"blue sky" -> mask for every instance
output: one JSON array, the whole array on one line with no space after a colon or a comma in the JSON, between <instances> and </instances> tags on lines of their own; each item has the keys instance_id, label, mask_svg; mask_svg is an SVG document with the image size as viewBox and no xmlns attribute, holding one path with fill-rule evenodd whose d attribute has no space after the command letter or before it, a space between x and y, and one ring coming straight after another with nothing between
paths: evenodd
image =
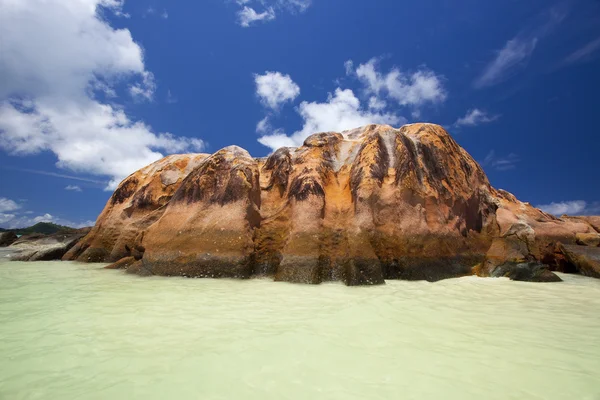
<instances>
[{"instance_id":1,"label":"blue sky","mask_svg":"<svg viewBox=\"0 0 600 400\"><path fill-rule=\"evenodd\" d=\"M519 198L557 214L600 213L598 120L600 72L600 2L596 0L550 1L465 1L244 0L160 1L82 0L8 0L0 14L0 170L0 227L24 226L42 220L81 226L93 222L118 182L128 174L168 153L213 152L232 143L245 148L256 156L263 156L279 145L295 145L313 131L345 129L373 122L395 125L423 121L441 124L483 165L493 185L513 192Z\"/></svg>"}]
</instances>

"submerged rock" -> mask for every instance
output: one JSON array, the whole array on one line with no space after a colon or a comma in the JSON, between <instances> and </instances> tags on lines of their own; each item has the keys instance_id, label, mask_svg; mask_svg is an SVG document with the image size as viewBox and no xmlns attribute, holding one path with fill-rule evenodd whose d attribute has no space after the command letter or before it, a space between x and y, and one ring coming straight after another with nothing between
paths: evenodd
<instances>
[{"instance_id":1,"label":"submerged rock","mask_svg":"<svg viewBox=\"0 0 600 400\"><path fill-rule=\"evenodd\" d=\"M593 220L582 218L557 218L518 200L510 193L492 188L481 167L441 126L430 124L410 124L397 129L384 125L371 125L350 131L317 133L307 138L301 148L280 148L267 158L253 158L243 149L232 145L211 155L182 155L165 158L133 174L122 182L109 201L90 234L63 257L83 261L119 261L131 273L199 277L235 277L267 276L279 281L310 283L341 281L348 285L382 284L385 279L437 280L473 274L474 265L481 276L490 276L496 269L519 279L546 281L554 279L549 270L533 266L543 263L554 269L568 263L557 249L557 243L575 244L577 234L594 234Z\"/></svg>"},{"instance_id":2,"label":"submerged rock","mask_svg":"<svg viewBox=\"0 0 600 400\"><path fill-rule=\"evenodd\" d=\"M547 266L536 262L520 263L508 262L497 267L493 270L490 276L493 277L506 277L516 281L539 282L559 282L563 280L552 272L548 270Z\"/></svg>"},{"instance_id":3,"label":"submerged rock","mask_svg":"<svg viewBox=\"0 0 600 400\"><path fill-rule=\"evenodd\" d=\"M9 248L15 252L9 257L14 261L44 261L59 260L89 232L89 229L83 229L74 232L66 233L58 233L50 235L34 234L23 236L13 243Z\"/></svg>"}]
</instances>

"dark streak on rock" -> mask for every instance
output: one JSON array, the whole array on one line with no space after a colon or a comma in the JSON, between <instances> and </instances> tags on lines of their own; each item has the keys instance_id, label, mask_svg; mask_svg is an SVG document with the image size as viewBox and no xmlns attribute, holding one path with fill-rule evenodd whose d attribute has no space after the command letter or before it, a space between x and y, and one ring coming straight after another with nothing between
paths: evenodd
<instances>
[{"instance_id":1,"label":"dark streak on rock","mask_svg":"<svg viewBox=\"0 0 600 400\"><path fill-rule=\"evenodd\" d=\"M311 194L321 197L324 197L325 195L323 188L313 177L306 177L300 176L293 179L289 189L288 196L298 201L302 201L307 199Z\"/></svg>"},{"instance_id":2,"label":"dark streak on rock","mask_svg":"<svg viewBox=\"0 0 600 400\"><path fill-rule=\"evenodd\" d=\"M374 163L370 166L370 172L372 177L377 180L381 184L386 176L389 166L389 155L383 139L381 135L377 135L376 139L377 145L377 151L375 157Z\"/></svg>"},{"instance_id":3,"label":"dark streak on rock","mask_svg":"<svg viewBox=\"0 0 600 400\"><path fill-rule=\"evenodd\" d=\"M263 170L272 171L267 188L266 189L268 190L275 186L280 187L280 194L283 194L288 184L289 176L293 169L292 164L291 155L288 148L282 147L269 156L263 167Z\"/></svg>"},{"instance_id":4,"label":"dark streak on rock","mask_svg":"<svg viewBox=\"0 0 600 400\"><path fill-rule=\"evenodd\" d=\"M119 186L115 191L111 197L111 202L113 205L117 203L120 204L122 203L134 194L135 190L139 183L136 177L131 177Z\"/></svg>"}]
</instances>

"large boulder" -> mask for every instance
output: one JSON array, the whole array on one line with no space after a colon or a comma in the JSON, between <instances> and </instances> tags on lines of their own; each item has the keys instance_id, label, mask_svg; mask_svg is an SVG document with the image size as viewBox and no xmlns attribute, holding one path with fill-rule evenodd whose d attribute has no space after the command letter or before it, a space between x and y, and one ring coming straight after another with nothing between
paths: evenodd
<instances>
[{"instance_id":1,"label":"large boulder","mask_svg":"<svg viewBox=\"0 0 600 400\"><path fill-rule=\"evenodd\" d=\"M184 179L166 208L162 217L145 232L142 243L144 250L142 261L143 269L155 275L176 275L194 277L224 277L247 278L253 274L253 232L260 224L260 189L258 181L258 162L250 156L248 152L236 146L231 146L217 152L206 159Z\"/></svg>"},{"instance_id":2,"label":"large boulder","mask_svg":"<svg viewBox=\"0 0 600 400\"><path fill-rule=\"evenodd\" d=\"M8 232L0 232L0 247L5 247L10 245L15 242L18 238L18 237L15 233L11 231L6 231Z\"/></svg>"},{"instance_id":3,"label":"large boulder","mask_svg":"<svg viewBox=\"0 0 600 400\"><path fill-rule=\"evenodd\" d=\"M89 228L67 233L58 233L50 235L34 234L23 236L13 243L9 248L15 252L10 255L11 260L16 261L44 261L59 260L87 234L89 233Z\"/></svg>"},{"instance_id":4,"label":"large boulder","mask_svg":"<svg viewBox=\"0 0 600 400\"><path fill-rule=\"evenodd\" d=\"M348 285L382 284L385 279L436 280L478 273L482 276L506 275L518 279L536 281L558 280L546 269L558 270L571 265L557 246L562 243L576 244L576 236L596 234L594 218L557 218L520 201L506 191L493 189L480 165L441 127L431 124L410 124L397 129L384 125L371 125L349 131L317 133L308 137L299 148L282 148L265 158L253 158L243 149L232 145L211 155L182 155L164 159L128 177L112 196L91 233L64 258L84 261L122 261L114 266L139 274L248 278L252 276L267 276L280 281L311 283L341 281Z\"/></svg>"},{"instance_id":5,"label":"large boulder","mask_svg":"<svg viewBox=\"0 0 600 400\"><path fill-rule=\"evenodd\" d=\"M600 248L598 247L581 246L573 245L561 245L560 247L567 260L574 265L581 274L589 277L600 278Z\"/></svg>"}]
</instances>

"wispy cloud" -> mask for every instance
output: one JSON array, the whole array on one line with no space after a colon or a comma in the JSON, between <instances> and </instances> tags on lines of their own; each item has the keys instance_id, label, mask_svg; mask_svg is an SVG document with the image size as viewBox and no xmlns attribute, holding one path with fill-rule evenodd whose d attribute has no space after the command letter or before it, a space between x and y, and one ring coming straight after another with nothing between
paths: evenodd
<instances>
[{"instance_id":1,"label":"wispy cloud","mask_svg":"<svg viewBox=\"0 0 600 400\"><path fill-rule=\"evenodd\" d=\"M496 156L494 149L488 153L488 154L482 163L480 164L484 167L489 167L496 170L501 171L505 171L515 169L517 164L520 160L519 156L514 153L511 153L506 156Z\"/></svg>"},{"instance_id":2,"label":"wispy cloud","mask_svg":"<svg viewBox=\"0 0 600 400\"><path fill-rule=\"evenodd\" d=\"M530 25L522 30L513 38L507 41L501 49L496 51L496 55L492 61L488 63L479 77L475 80L474 85L477 88L481 88L495 85L502 82L516 74L520 70L527 66L530 58L537 46L540 40L552 32L564 19L567 15L567 10L565 6L560 5L549 9L538 15Z\"/></svg>"},{"instance_id":3,"label":"wispy cloud","mask_svg":"<svg viewBox=\"0 0 600 400\"><path fill-rule=\"evenodd\" d=\"M458 118L454 125L456 127L462 127L466 126L470 127L477 126L483 124L492 122L496 120L501 116L497 115L491 115L486 112L476 108L467 111L466 115L464 117Z\"/></svg>"},{"instance_id":4,"label":"wispy cloud","mask_svg":"<svg viewBox=\"0 0 600 400\"><path fill-rule=\"evenodd\" d=\"M70 175L52 172L39 170L29 169L25 169L9 167L4 167L4 169L12 170L30 173L49 176L80 181L92 183L100 185L107 185L108 181L97 180L89 178L81 177Z\"/></svg>"},{"instance_id":5,"label":"wispy cloud","mask_svg":"<svg viewBox=\"0 0 600 400\"><path fill-rule=\"evenodd\" d=\"M255 25L260 22L266 22L275 20L278 12L285 12L293 14L301 13L307 10L312 3L312 0L236 0L235 2L240 8L237 13L238 21L239 25L243 27L249 27Z\"/></svg>"},{"instance_id":6,"label":"wispy cloud","mask_svg":"<svg viewBox=\"0 0 600 400\"><path fill-rule=\"evenodd\" d=\"M591 41L579 49L570 54L565 60L565 64L571 64L587 60L600 48L600 38Z\"/></svg>"},{"instance_id":7,"label":"wispy cloud","mask_svg":"<svg viewBox=\"0 0 600 400\"><path fill-rule=\"evenodd\" d=\"M167 93L166 102L169 104L173 104L178 102L178 100L172 93L170 89L169 89Z\"/></svg>"},{"instance_id":8,"label":"wispy cloud","mask_svg":"<svg viewBox=\"0 0 600 400\"><path fill-rule=\"evenodd\" d=\"M65 190L70 191L80 192L83 190L77 185L67 185L65 188Z\"/></svg>"},{"instance_id":9,"label":"wispy cloud","mask_svg":"<svg viewBox=\"0 0 600 400\"><path fill-rule=\"evenodd\" d=\"M142 15L145 19L148 16L156 16L165 19L167 19L169 16L167 11L163 9L162 13L158 11L153 7L148 7L142 14Z\"/></svg>"},{"instance_id":10,"label":"wispy cloud","mask_svg":"<svg viewBox=\"0 0 600 400\"><path fill-rule=\"evenodd\" d=\"M574 200L572 201L552 202L548 204L544 204L538 205L536 207L547 213L552 214L558 216L565 214L570 215L582 215L596 213L600 211L600 203L595 203L589 204L585 201L581 200Z\"/></svg>"}]
</instances>

